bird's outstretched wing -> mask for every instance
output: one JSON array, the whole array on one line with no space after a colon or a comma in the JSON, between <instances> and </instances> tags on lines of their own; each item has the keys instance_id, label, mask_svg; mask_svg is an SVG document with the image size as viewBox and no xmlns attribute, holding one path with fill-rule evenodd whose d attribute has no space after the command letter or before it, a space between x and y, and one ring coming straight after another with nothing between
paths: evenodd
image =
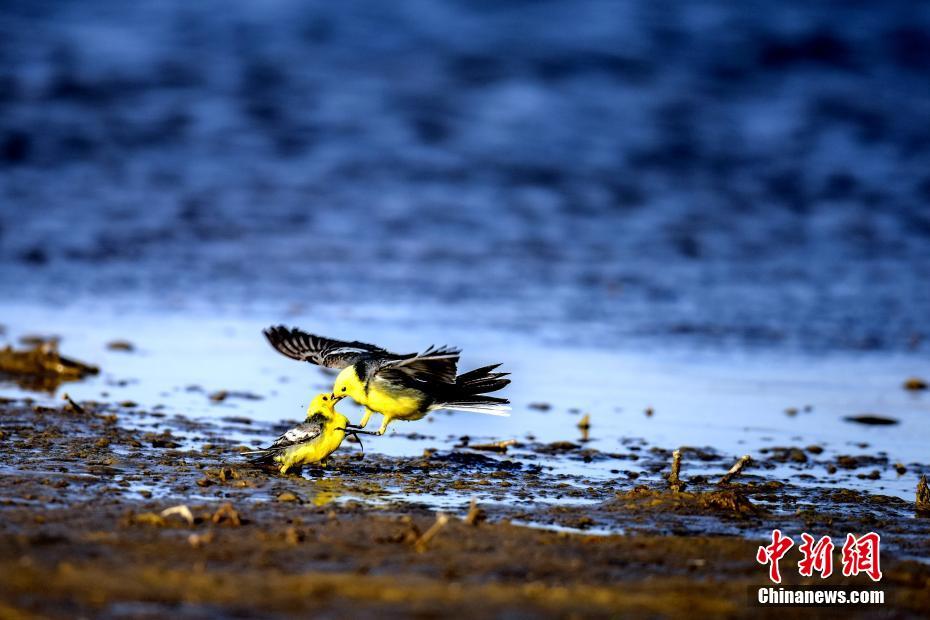
<instances>
[{"instance_id":1,"label":"bird's outstretched wing","mask_svg":"<svg viewBox=\"0 0 930 620\"><path fill-rule=\"evenodd\" d=\"M279 437L269 446L268 450L280 450L299 443L304 443L312 440L319 436L322 432L325 419L323 416L313 415L309 420L290 429Z\"/></svg>"},{"instance_id":2,"label":"bird's outstretched wing","mask_svg":"<svg viewBox=\"0 0 930 620\"><path fill-rule=\"evenodd\" d=\"M376 375L380 378L390 382L410 386L425 383L445 383L454 384L456 380L457 366L461 350L445 346L437 348L431 346L426 351L408 358L387 361L377 370Z\"/></svg>"},{"instance_id":3,"label":"bird's outstretched wing","mask_svg":"<svg viewBox=\"0 0 930 620\"><path fill-rule=\"evenodd\" d=\"M350 342L330 339L310 334L296 328L290 328L280 325L264 329L263 333L273 347L281 353L293 359L307 362L334 369L342 369L355 363L360 359L374 357L389 360L397 360L415 356L414 354L402 355L394 354L374 345L355 341Z\"/></svg>"}]
</instances>

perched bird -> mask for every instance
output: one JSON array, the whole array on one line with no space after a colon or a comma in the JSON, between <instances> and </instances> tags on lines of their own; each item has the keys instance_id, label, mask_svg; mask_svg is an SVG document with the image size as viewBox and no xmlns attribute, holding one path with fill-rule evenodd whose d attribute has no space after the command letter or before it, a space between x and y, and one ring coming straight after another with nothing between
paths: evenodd
<instances>
[{"instance_id":1,"label":"perched bird","mask_svg":"<svg viewBox=\"0 0 930 620\"><path fill-rule=\"evenodd\" d=\"M383 421L377 435L382 435L393 420L417 421L433 410L446 409L478 412L494 415L507 415L509 400L485 395L501 389L511 382L504 377L509 373L493 372L501 364L489 365L457 376L459 350L445 347L431 347L422 353L396 354L371 344L333 340L309 334L298 329L278 326L266 329L263 333L274 348L288 357L340 371L334 382L333 398L340 399L348 396L366 408L365 414L357 428L365 428L373 412L382 413Z\"/></svg>"},{"instance_id":2,"label":"perched bird","mask_svg":"<svg viewBox=\"0 0 930 620\"><path fill-rule=\"evenodd\" d=\"M348 419L334 409L337 400L328 394L319 394L312 401L308 408L305 422L294 427L280 436L268 448L242 453L255 456L252 462L256 464L277 464L281 474L286 474L289 469L312 463L321 463L325 465L325 459L339 447L347 434L355 434L355 431L347 430Z\"/></svg>"}]
</instances>

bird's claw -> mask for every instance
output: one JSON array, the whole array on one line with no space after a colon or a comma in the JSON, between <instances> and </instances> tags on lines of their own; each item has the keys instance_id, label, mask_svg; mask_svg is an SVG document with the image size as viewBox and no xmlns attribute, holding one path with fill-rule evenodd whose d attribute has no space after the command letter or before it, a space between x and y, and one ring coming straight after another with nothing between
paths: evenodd
<instances>
[{"instance_id":1,"label":"bird's claw","mask_svg":"<svg viewBox=\"0 0 930 620\"><path fill-rule=\"evenodd\" d=\"M351 425L347 425L346 428L336 429L337 430L342 430L349 434L362 434L378 436L382 433L377 432L367 431L362 430L358 427Z\"/></svg>"}]
</instances>

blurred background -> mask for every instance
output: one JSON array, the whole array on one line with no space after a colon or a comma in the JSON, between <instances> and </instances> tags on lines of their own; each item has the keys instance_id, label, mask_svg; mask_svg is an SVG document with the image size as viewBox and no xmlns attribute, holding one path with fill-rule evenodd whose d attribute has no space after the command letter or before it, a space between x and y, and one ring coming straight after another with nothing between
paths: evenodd
<instances>
[{"instance_id":1,"label":"blurred background","mask_svg":"<svg viewBox=\"0 0 930 620\"><path fill-rule=\"evenodd\" d=\"M819 351L926 351L930 289L930 7L911 2L708 1L686 2L404 0L393 2L34 0L2 3L0 11L0 297L10 304L180 312L193 307L256 316L282 315L382 317L520 331L545 340L628 348L662 342L685 346L788 348Z\"/></svg>"}]
</instances>

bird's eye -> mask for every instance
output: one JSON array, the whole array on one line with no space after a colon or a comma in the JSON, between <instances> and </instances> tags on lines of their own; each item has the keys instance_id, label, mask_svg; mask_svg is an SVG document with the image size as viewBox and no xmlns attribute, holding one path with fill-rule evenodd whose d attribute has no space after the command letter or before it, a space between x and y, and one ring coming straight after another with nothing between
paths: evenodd
<instances>
[{"instance_id":1,"label":"bird's eye","mask_svg":"<svg viewBox=\"0 0 930 620\"><path fill-rule=\"evenodd\" d=\"M347 388L345 387L343 387L342 390L342 392L346 392Z\"/></svg>"},{"instance_id":2,"label":"bird's eye","mask_svg":"<svg viewBox=\"0 0 930 620\"><path fill-rule=\"evenodd\" d=\"M324 401L328 401L328 397L325 396L321 399Z\"/></svg>"}]
</instances>

